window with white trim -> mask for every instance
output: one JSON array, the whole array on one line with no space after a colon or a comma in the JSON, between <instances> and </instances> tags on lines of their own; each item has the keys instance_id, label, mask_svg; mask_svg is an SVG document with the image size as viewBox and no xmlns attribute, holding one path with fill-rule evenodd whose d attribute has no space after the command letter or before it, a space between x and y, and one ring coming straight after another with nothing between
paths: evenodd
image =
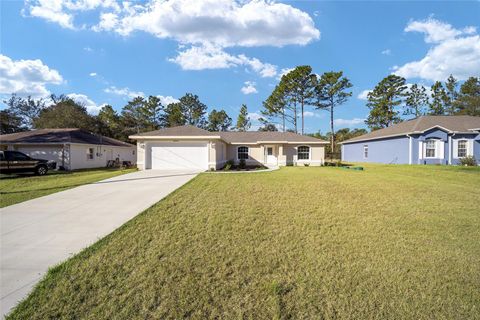
<instances>
[{"instance_id":1,"label":"window with white trim","mask_svg":"<svg viewBox=\"0 0 480 320\"><path fill-rule=\"evenodd\" d=\"M467 144L468 146L467 140L459 140L458 143L457 152L457 156L458 158L462 158L467 156Z\"/></svg>"},{"instance_id":2,"label":"window with white trim","mask_svg":"<svg viewBox=\"0 0 480 320\"><path fill-rule=\"evenodd\" d=\"M87 148L86 153L87 160L93 160L94 158L94 148Z\"/></svg>"},{"instance_id":3,"label":"window with white trim","mask_svg":"<svg viewBox=\"0 0 480 320\"><path fill-rule=\"evenodd\" d=\"M306 146L299 146L297 149L297 160L310 160L310 147Z\"/></svg>"},{"instance_id":4,"label":"window with white trim","mask_svg":"<svg viewBox=\"0 0 480 320\"><path fill-rule=\"evenodd\" d=\"M426 140L425 147L425 154L426 158L435 158L436 154L436 141L431 139L430 140Z\"/></svg>"},{"instance_id":5,"label":"window with white trim","mask_svg":"<svg viewBox=\"0 0 480 320\"><path fill-rule=\"evenodd\" d=\"M368 145L364 145L363 148L363 153L364 159L367 159L368 157Z\"/></svg>"},{"instance_id":6,"label":"window with white trim","mask_svg":"<svg viewBox=\"0 0 480 320\"><path fill-rule=\"evenodd\" d=\"M244 146L240 146L242 147L238 147L237 152L237 156L238 160L247 160L249 158L248 154L249 148Z\"/></svg>"}]
</instances>

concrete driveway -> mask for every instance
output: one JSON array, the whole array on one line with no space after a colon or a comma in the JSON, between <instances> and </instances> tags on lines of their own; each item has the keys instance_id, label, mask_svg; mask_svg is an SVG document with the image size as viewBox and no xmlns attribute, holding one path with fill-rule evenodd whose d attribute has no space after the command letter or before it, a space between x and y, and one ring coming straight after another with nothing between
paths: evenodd
<instances>
[{"instance_id":1,"label":"concrete driveway","mask_svg":"<svg viewBox=\"0 0 480 320\"><path fill-rule=\"evenodd\" d=\"M0 249L1 271L0 304L2 317L23 298L28 294L49 268L61 262L110 233L129 220L196 176L197 172L148 170L131 173L31 200L0 209L0 222L1 238Z\"/></svg>"}]
</instances>

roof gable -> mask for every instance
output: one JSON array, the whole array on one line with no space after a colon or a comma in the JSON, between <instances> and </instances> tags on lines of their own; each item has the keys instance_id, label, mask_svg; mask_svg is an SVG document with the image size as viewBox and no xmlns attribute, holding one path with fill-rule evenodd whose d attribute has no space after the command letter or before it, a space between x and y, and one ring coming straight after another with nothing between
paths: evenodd
<instances>
[{"instance_id":1,"label":"roof gable","mask_svg":"<svg viewBox=\"0 0 480 320\"><path fill-rule=\"evenodd\" d=\"M140 133L130 136L134 139L140 137L165 137L174 136L178 137L185 136L190 136L194 137L199 136L218 136L218 131L217 133L208 131L194 126L188 125L179 126L164 128L158 130Z\"/></svg>"}]
</instances>

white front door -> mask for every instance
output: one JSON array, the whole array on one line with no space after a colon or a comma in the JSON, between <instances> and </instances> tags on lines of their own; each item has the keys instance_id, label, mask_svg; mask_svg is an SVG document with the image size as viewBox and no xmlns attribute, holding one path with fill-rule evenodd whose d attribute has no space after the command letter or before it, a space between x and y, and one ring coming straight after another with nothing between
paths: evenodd
<instances>
[{"instance_id":1,"label":"white front door","mask_svg":"<svg viewBox=\"0 0 480 320\"><path fill-rule=\"evenodd\" d=\"M269 164L277 164L277 158L275 154L275 148L272 146L266 146L266 152L265 150L266 156L266 163Z\"/></svg>"},{"instance_id":2,"label":"white front door","mask_svg":"<svg viewBox=\"0 0 480 320\"><path fill-rule=\"evenodd\" d=\"M180 169L199 170L208 170L208 144L204 142L200 143L194 142L165 142L163 143L152 143L150 149L150 168L155 169L176 170Z\"/></svg>"}]
</instances>

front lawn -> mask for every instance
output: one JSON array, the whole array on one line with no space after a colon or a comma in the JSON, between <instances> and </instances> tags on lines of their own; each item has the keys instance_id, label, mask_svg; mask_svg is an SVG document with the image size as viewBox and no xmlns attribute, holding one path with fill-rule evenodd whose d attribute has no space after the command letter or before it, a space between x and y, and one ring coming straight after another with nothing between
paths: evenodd
<instances>
[{"instance_id":1,"label":"front lawn","mask_svg":"<svg viewBox=\"0 0 480 320\"><path fill-rule=\"evenodd\" d=\"M130 169L126 170L101 168L101 169L80 170L69 172L54 171L49 173L45 176L21 175L1 175L0 182L0 208L28 200L89 183L95 182L133 171L135 169Z\"/></svg>"},{"instance_id":2,"label":"front lawn","mask_svg":"<svg viewBox=\"0 0 480 320\"><path fill-rule=\"evenodd\" d=\"M203 174L80 254L52 269L31 295L14 310L9 319L178 319L182 318L263 319L479 319L480 310L480 173L478 169L426 166L366 166L364 172L327 167L289 167L273 172L250 174Z\"/></svg>"}]
</instances>

